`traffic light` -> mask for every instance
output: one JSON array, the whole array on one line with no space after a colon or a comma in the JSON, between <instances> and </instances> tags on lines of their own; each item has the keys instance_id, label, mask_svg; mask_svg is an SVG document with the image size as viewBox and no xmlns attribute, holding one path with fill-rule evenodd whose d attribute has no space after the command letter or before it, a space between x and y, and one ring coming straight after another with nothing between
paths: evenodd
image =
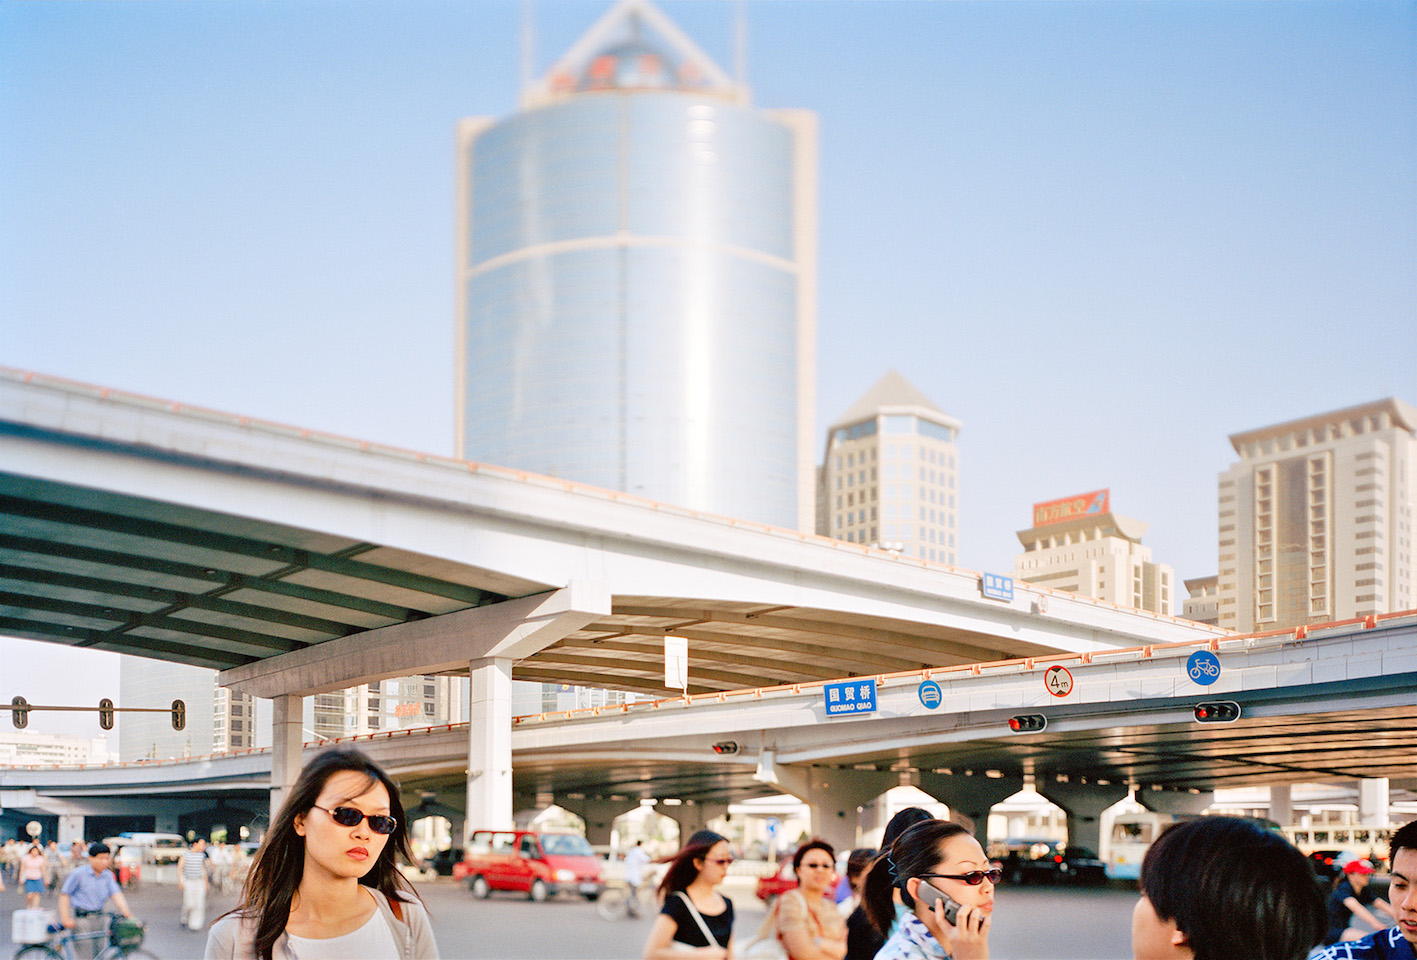
<instances>
[{"instance_id":1,"label":"traffic light","mask_svg":"<svg viewBox=\"0 0 1417 960\"><path fill-rule=\"evenodd\" d=\"M111 699L105 698L100 700L98 710L100 727L104 730L109 730L113 729L114 723L114 705Z\"/></svg>"},{"instance_id":2,"label":"traffic light","mask_svg":"<svg viewBox=\"0 0 1417 960\"><path fill-rule=\"evenodd\" d=\"M172 702L171 709L171 720L173 729L179 731L185 729L185 705L184 701L177 699Z\"/></svg>"},{"instance_id":3,"label":"traffic light","mask_svg":"<svg viewBox=\"0 0 1417 960\"><path fill-rule=\"evenodd\" d=\"M1239 719L1242 711L1240 705L1233 701L1215 701L1197 704L1194 710L1194 717L1197 722L1233 722Z\"/></svg>"},{"instance_id":4,"label":"traffic light","mask_svg":"<svg viewBox=\"0 0 1417 960\"><path fill-rule=\"evenodd\" d=\"M11 713L13 725L18 729L22 729L26 727L28 722L28 702L23 696L16 696L12 698L12 708Z\"/></svg>"},{"instance_id":5,"label":"traffic light","mask_svg":"<svg viewBox=\"0 0 1417 960\"><path fill-rule=\"evenodd\" d=\"M1008 724L1011 730L1016 733L1035 732L1043 731L1047 724L1047 718L1042 715L1020 715L1009 719Z\"/></svg>"},{"instance_id":6,"label":"traffic light","mask_svg":"<svg viewBox=\"0 0 1417 960\"><path fill-rule=\"evenodd\" d=\"M738 743L734 741L721 741L713 744L712 748L715 753L721 755L734 755L738 753L739 747Z\"/></svg>"}]
</instances>

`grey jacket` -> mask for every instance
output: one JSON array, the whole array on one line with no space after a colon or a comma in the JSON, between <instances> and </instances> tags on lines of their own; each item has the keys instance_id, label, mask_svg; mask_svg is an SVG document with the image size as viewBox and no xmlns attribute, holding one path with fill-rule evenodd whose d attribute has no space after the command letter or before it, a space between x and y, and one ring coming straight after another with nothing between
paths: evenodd
<instances>
[{"instance_id":1,"label":"grey jacket","mask_svg":"<svg viewBox=\"0 0 1417 960\"><path fill-rule=\"evenodd\" d=\"M438 951L427 913L421 903L404 901L400 904L403 920L396 919L386 898L377 890L366 887L375 899L380 913L389 926L400 952L397 960L438 960ZM205 952L205 960L255 960L253 943L255 928L254 922L237 914L230 914L217 921L210 930ZM272 960L298 960L289 949L288 937L283 933L272 946ZM367 958L367 960L383 960L383 958Z\"/></svg>"}]
</instances>

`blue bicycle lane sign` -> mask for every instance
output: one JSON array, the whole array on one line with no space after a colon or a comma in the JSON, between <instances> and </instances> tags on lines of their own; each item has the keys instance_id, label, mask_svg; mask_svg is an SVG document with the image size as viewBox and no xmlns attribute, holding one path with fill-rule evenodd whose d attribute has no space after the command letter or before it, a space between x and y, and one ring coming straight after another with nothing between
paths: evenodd
<instances>
[{"instance_id":1,"label":"blue bicycle lane sign","mask_svg":"<svg viewBox=\"0 0 1417 960\"><path fill-rule=\"evenodd\" d=\"M1221 670L1220 662L1217 656L1209 651L1195 651L1187 660L1187 672L1190 678L1199 685L1209 686L1218 680Z\"/></svg>"}]
</instances>

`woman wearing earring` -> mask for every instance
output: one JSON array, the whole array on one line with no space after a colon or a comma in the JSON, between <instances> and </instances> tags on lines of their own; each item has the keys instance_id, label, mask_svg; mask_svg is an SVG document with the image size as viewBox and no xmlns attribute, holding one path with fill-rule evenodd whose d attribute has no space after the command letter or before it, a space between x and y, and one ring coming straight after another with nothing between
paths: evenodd
<instances>
[{"instance_id":1,"label":"woman wearing earring","mask_svg":"<svg viewBox=\"0 0 1417 960\"><path fill-rule=\"evenodd\" d=\"M412 863L404 813L396 785L379 767L356 749L333 749L317 755L301 773L254 858L238 908L213 924L206 948L206 960L437 960L437 947L422 903L395 865L400 855Z\"/></svg>"},{"instance_id":2,"label":"woman wearing earring","mask_svg":"<svg viewBox=\"0 0 1417 960\"><path fill-rule=\"evenodd\" d=\"M907 911L875 960L988 960L988 938L996 884L1002 873L991 864L977 840L961 824L931 819L907 829L872 867L867 876L862 900L868 916L879 931L888 931L896 917L892 892L897 891Z\"/></svg>"},{"instance_id":3,"label":"woman wearing earring","mask_svg":"<svg viewBox=\"0 0 1417 960\"><path fill-rule=\"evenodd\" d=\"M712 831L703 830L694 834L671 862L659 887L665 905L655 921L644 950L644 960L674 960L678 958L697 958L701 960L726 960L730 955L734 911L732 902L717 892L716 887L722 882L733 859L727 839Z\"/></svg>"}]
</instances>

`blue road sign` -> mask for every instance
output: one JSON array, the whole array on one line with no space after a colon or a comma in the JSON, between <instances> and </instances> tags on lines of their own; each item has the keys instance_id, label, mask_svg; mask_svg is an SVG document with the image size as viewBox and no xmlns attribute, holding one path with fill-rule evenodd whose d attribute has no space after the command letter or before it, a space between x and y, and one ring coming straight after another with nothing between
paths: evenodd
<instances>
[{"instance_id":1,"label":"blue road sign","mask_svg":"<svg viewBox=\"0 0 1417 960\"><path fill-rule=\"evenodd\" d=\"M938 708L942 702L942 688L938 682L931 680L924 680L918 688L918 694L920 701L926 708L933 709Z\"/></svg>"},{"instance_id":2,"label":"blue road sign","mask_svg":"<svg viewBox=\"0 0 1417 960\"><path fill-rule=\"evenodd\" d=\"M876 678L858 679L828 683L824 685L826 712L827 717L867 713L876 711Z\"/></svg>"},{"instance_id":3,"label":"blue road sign","mask_svg":"<svg viewBox=\"0 0 1417 960\"><path fill-rule=\"evenodd\" d=\"M1013 597L1013 581L1011 577L986 573L981 576L981 588L983 596L994 599L1012 601Z\"/></svg>"},{"instance_id":4,"label":"blue road sign","mask_svg":"<svg viewBox=\"0 0 1417 960\"><path fill-rule=\"evenodd\" d=\"M1187 659L1187 672L1190 678L1198 684L1208 686L1214 683L1218 680L1221 670L1220 662L1217 656L1209 651L1202 650L1194 653Z\"/></svg>"}]
</instances>

